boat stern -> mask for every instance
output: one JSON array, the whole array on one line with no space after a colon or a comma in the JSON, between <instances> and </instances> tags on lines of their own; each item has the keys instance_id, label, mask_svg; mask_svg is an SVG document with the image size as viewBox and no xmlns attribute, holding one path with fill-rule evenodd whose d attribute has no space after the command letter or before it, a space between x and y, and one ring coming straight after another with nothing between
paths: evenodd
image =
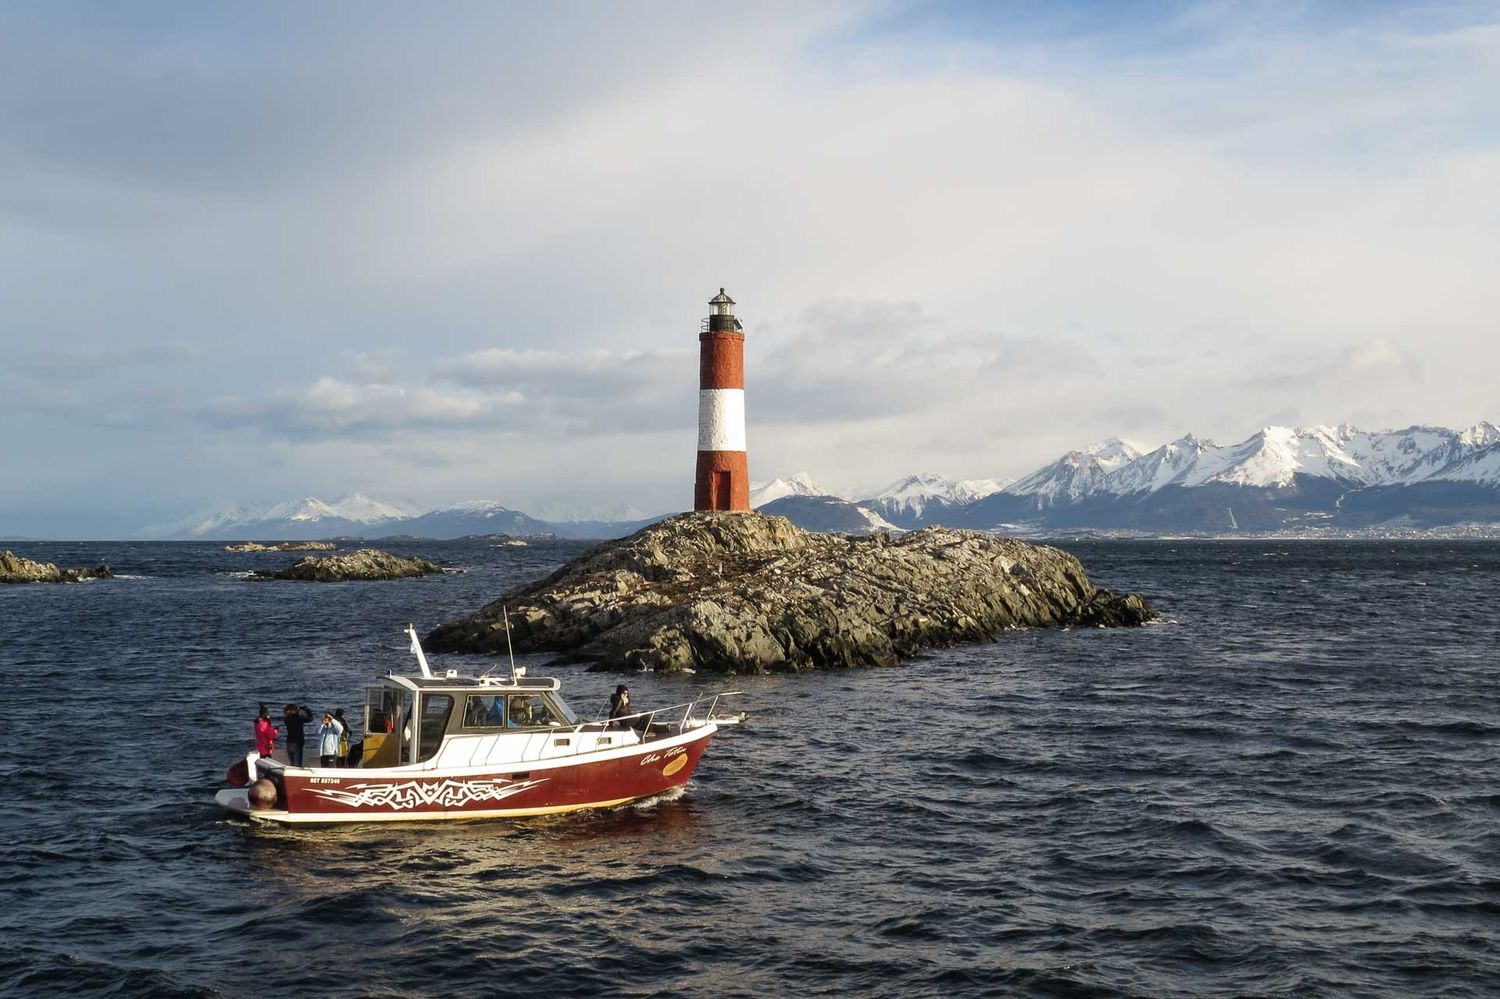
<instances>
[{"instance_id":1,"label":"boat stern","mask_svg":"<svg viewBox=\"0 0 1500 999\"><path fill-rule=\"evenodd\" d=\"M247 788L227 788L216 792L215 803L228 812L260 822L286 822L290 818L286 809L271 808L256 809L251 807Z\"/></svg>"}]
</instances>

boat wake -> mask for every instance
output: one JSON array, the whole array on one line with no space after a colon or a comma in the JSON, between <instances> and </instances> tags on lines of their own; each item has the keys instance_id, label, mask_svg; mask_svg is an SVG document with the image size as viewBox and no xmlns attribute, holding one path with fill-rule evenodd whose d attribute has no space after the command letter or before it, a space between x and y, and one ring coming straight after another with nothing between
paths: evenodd
<instances>
[{"instance_id":1,"label":"boat wake","mask_svg":"<svg viewBox=\"0 0 1500 999\"><path fill-rule=\"evenodd\" d=\"M631 810L639 812L649 811L664 803L677 801L685 795L687 790L687 785L681 785L651 796L619 806L621 810Z\"/></svg>"}]
</instances>

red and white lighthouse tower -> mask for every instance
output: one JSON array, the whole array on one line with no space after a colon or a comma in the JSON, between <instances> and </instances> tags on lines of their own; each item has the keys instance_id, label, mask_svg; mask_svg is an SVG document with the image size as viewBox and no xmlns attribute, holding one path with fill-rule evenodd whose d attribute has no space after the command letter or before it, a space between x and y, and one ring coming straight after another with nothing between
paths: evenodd
<instances>
[{"instance_id":1,"label":"red and white lighthouse tower","mask_svg":"<svg viewBox=\"0 0 1500 999\"><path fill-rule=\"evenodd\" d=\"M695 511L749 511L749 486L746 448L742 325L732 311L735 304L722 287L710 303L710 312L700 332L700 378L697 462L694 495Z\"/></svg>"}]
</instances>

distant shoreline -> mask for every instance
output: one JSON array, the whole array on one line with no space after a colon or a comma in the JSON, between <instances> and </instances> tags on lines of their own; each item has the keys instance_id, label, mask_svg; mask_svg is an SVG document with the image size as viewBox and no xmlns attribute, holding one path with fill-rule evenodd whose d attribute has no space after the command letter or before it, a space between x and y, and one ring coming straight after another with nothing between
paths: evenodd
<instances>
[{"instance_id":1,"label":"distant shoreline","mask_svg":"<svg viewBox=\"0 0 1500 999\"><path fill-rule=\"evenodd\" d=\"M1184 532L1167 533L1137 532L1121 529L1031 530L992 530L984 532L1038 543L1091 541L1174 542L1190 541L1243 542L1331 542L1335 541L1402 542L1500 541L1500 525L1477 525L1468 528L1452 527L1404 531L1293 532L1251 531L1216 533ZM240 540L236 538L188 539L78 538L28 538L0 538L6 544L77 545L101 544L122 545L202 545L220 548ZM342 538L316 539L344 543L351 548L381 544L419 543L423 544L492 543L493 539L483 536L444 538L405 535L386 538ZM552 542L583 544L617 540L619 536L600 535L596 537L526 537L530 544Z\"/></svg>"}]
</instances>

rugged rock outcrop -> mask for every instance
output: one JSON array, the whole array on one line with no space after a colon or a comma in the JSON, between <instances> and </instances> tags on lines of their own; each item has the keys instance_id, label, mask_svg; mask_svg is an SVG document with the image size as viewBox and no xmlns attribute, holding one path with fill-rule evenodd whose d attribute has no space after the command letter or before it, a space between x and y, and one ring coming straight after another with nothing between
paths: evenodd
<instances>
[{"instance_id":1,"label":"rugged rock outcrop","mask_svg":"<svg viewBox=\"0 0 1500 999\"><path fill-rule=\"evenodd\" d=\"M438 627L424 641L434 651L500 653L507 647L501 609L507 607L516 651L550 650L597 662L596 668L755 672L885 665L929 647L990 640L1010 628L1055 625L1137 625L1154 616L1140 596L1119 596L1091 585L1077 559L1063 552L984 533L931 528L899 536L850 537L807 533L779 516L695 513L668 518L625 539L600 545L539 582L513 590L467 618Z\"/></svg>"},{"instance_id":2,"label":"rugged rock outcrop","mask_svg":"<svg viewBox=\"0 0 1500 999\"><path fill-rule=\"evenodd\" d=\"M419 576L444 572L439 566L424 560L393 555L374 549L361 549L346 555L327 557L305 557L286 569L278 570L258 570L251 575L255 578L325 582L355 580L385 580Z\"/></svg>"},{"instance_id":3,"label":"rugged rock outcrop","mask_svg":"<svg viewBox=\"0 0 1500 999\"><path fill-rule=\"evenodd\" d=\"M336 545L331 542L315 541L293 542L283 542L273 545L265 545L252 541L235 544L226 545L223 550L227 552L257 552L280 551L332 551L336 549Z\"/></svg>"},{"instance_id":4,"label":"rugged rock outcrop","mask_svg":"<svg viewBox=\"0 0 1500 999\"><path fill-rule=\"evenodd\" d=\"M56 564L39 562L21 557L8 550L0 553L0 584L42 582L77 582L88 579L113 578L113 572L107 564L92 568L60 569Z\"/></svg>"}]
</instances>

